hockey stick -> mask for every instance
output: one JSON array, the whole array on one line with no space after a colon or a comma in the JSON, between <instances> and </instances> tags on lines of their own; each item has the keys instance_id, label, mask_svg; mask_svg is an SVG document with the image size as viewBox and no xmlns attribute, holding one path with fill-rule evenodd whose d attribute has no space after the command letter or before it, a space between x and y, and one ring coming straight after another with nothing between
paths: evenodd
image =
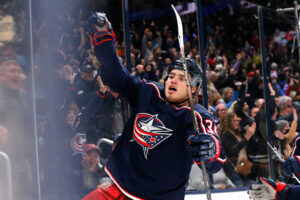
<instances>
[{"instance_id":1,"label":"hockey stick","mask_svg":"<svg viewBox=\"0 0 300 200\"><path fill-rule=\"evenodd\" d=\"M266 140L267 143L270 148L271 148L274 153L282 163L283 162L285 161L283 155L279 152L277 148L273 146ZM300 181L297 176L293 173L291 174L292 178L294 178L298 183L299 185L300 183Z\"/></svg>"},{"instance_id":2,"label":"hockey stick","mask_svg":"<svg viewBox=\"0 0 300 200\"><path fill-rule=\"evenodd\" d=\"M175 13L177 22L178 34L178 38L180 49L181 54L183 63L184 71L188 92L188 103L191 109L192 118L193 122L194 131L198 134L200 133L199 130L198 121L197 123L194 105L192 95L192 93L190 81L188 75L188 73L186 61L184 50L183 33L183 28L181 19L173 4L171 5ZM207 200L211 200L211 196L210 187L208 176L205 165L204 160L203 162L202 160L201 165L204 181L205 189L207 197Z\"/></svg>"},{"instance_id":3,"label":"hockey stick","mask_svg":"<svg viewBox=\"0 0 300 200\"><path fill-rule=\"evenodd\" d=\"M264 135L260 132L259 133L260 135L267 144L269 147L277 157L282 163L285 161L283 156L278 149L274 146L270 144L270 143ZM297 176L293 173L291 174L292 178L294 178L300 185L300 181Z\"/></svg>"}]
</instances>

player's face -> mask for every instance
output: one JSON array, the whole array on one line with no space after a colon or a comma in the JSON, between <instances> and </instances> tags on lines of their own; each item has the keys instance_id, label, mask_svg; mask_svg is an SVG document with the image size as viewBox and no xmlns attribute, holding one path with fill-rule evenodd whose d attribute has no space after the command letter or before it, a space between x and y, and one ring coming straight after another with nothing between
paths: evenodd
<instances>
[{"instance_id":1,"label":"player's face","mask_svg":"<svg viewBox=\"0 0 300 200\"><path fill-rule=\"evenodd\" d=\"M171 103L176 103L176 104L180 103L180 105L188 105L187 99L188 95L186 81L184 73L185 72L181 70L173 69L169 74L167 79L165 83L165 93L167 101Z\"/></svg>"}]
</instances>

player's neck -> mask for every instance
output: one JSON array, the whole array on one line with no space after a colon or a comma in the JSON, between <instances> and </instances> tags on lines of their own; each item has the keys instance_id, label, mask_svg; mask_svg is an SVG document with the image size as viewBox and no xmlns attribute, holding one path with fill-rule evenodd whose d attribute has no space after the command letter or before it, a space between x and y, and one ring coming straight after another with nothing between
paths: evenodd
<instances>
[{"instance_id":1,"label":"player's neck","mask_svg":"<svg viewBox=\"0 0 300 200\"><path fill-rule=\"evenodd\" d=\"M180 102L173 102L167 101L170 103L176 106L180 106L178 107L184 106L188 106L189 105L188 102L188 96L187 98Z\"/></svg>"}]
</instances>

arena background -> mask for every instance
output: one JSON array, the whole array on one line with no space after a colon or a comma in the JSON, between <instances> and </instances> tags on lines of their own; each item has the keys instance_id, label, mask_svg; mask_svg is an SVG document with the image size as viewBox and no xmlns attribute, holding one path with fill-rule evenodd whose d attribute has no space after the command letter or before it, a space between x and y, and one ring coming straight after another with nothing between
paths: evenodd
<instances>
[{"instance_id":1,"label":"arena background","mask_svg":"<svg viewBox=\"0 0 300 200\"><path fill-rule=\"evenodd\" d=\"M85 22L93 11L105 12L110 21L117 36L117 44L118 53L129 70L135 69L138 63L128 52L134 53L132 45L137 52L142 50L141 42L145 30L152 30L154 39L165 33L173 48L178 49L176 19L170 5L174 4L181 15L184 26L186 54L197 59L203 69L218 72L217 64L224 66L224 58L219 64L216 57L224 55L231 66L235 65L238 54L245 53L243 70L238 71L232 82L236 85L244 81L250 72L258 73L262 86L261 91L266 103L266 117L262 128L266 138L270 139L273 134L270 129L269 90L266 85L271 78L272 62L277 64L278 73L288 73L283 79L288 85L291 77L299 81L299 48L296 35L298 29L294 11L280 13L279 8L294 8L294 1L263 1L226 0L180 1L162 0L158 1L120 0L2 0L0 6L0 64L13 59L20 63L22 84L11 97L5 93L0 93L0 170L0 199L74 199L74 185L82 184L73 178L81 164L81 132L73 128L73 123L80 108L73 108L72 76L80 73L82 61L89 48L88 35ZM277 166L274 160L278 160L269 148L269 171L272 178L284 178L277 174ZM119 113L124 124L127 120L130 108L120 97ZM208 107L211 96L204 81L203 92L199 94L199 102ZM165 63L160 59L167 57L169 44L165 39L161 54L157 63L161 62L162 76ZM218 192L235 187L222 183L220 187L215 187L212 191ZM299 95L294 87L292 96L295 100ZM209 81L209 76L204 73L203 80ZM75 138L79 148L74 150ZM196 193L187 192L190 198ZM65 65L71 66L71 72L69 72ZM114 136L110 135L108 139L113 140ZM246 191L247 187L238 190ZM196 194L204 193L203 189ZM261 43L266 44L261 49Z\"/></svg>"}]
</instances>

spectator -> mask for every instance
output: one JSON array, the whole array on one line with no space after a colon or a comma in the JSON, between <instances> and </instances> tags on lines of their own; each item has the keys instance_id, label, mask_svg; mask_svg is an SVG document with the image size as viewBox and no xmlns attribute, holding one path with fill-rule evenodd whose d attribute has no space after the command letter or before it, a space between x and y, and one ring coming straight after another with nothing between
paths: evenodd
<instances>
[{"instance_id":1,"label":"spectator","mask_svg":"<svg viewBox=\"0 0 300 200\"><path fill-rule=\"evenodd\" d=\"M256 114L259 112L259 108L257 107L253 107L250 112L250 116L253 118L255 118Z\"/></svg>"},{"instance_id":2,"label":"spectator","mask_svg":"<svg viewBox=\"0 0 300 200\"><path fill-rule=\"evenodd\" d=\"M74 104L68 105L67 112L56 113L55 117L50 119L46 127L45 135L43 138L45 144L40 147L41 157L41 166L43 177L41 184L43 194L46 198L55 199L59 198L68 199L79 199L81 185L80 184L80 179L79 174L81 155L84 151L84 146L86 142L86 136L82 134L75 134L73 127L75 118L78 112L78 107Z\"/></svg>"},{"instance_id":3,"label":"spectator","mask_svg":"<svg viewBox=\"0 0 300 200\"><path fill-rule=\"evenodd\" d=\"M251 101L250 100L250 96L249 94L245 94L245 85L246 79L245 81L242 85L242 82L240 88L238 91L239 95L238 94L238 99L234 105L232 105L233 109L233 112L241 119L240 124L241 131L244 136L245 132L247 126L251 126L254 120L254 119L249 116L249 106L247 102Z\"/></svg>"},{"instance_id":4,"label":"spectator","mask_svg":"<svg viewBox=\"0 0 300 200\"><path fill-rule=\"evenodd\" d=\"M219 128L219 125L225 115L226 115L227 111L226 105L222 103L221 103L216 106L216 110L217 122Z\"/></svg>"},{"instance_id":5,"label":"spectator","mask_svg":"<svg viewBox=\"0 0 300 200\"><path fill-rule=\"evenodd\" d=\"M15 28L15 21L13 16L6 13L5 13L3 9L0 9L0 42L9 42L14 40L12 39L15 39L16 34L14 30Z\"/></svg>"},{"instance_id":6,"label":"spectator","mask_svg":"<svg viewBox=\"0 0 300 200\"><path fill-rule=\"evenodd\" d=\"M289 84L285 92L285 95L288 96L292 97L296 96L296 93L300 91L300 87L299 80L297 80L296 78L292 77L291 76L289 83ZM298 78L299 79L299 76Z\"/></svg>"},{"instance_id":7,"label":"spectator","mask_svg":"<svg viewBox=\"0 0 300 200\"><path fill-rule=\"evenodd\" d=\"M147 41L144 54L144 59L146 60L147 64L150 60L149 61L150 56L153 56L153 50L152 41Z\"/></svg>"},{"instance_id":8,"label":"spectator","mask_svg":"<svg viewBox=\"0 0 300 200\"><path fill-rule=\"evenodd\" d=\"M147 80L154 81L158 81L158 79L155 73L155 72L154 68L152 64L147 64L145 69L145 73L143 77L144 78Z\"/></svg>"},{"instance_id":9,"label":"spectator","mask_svg":"<svg viewBox=\"0 0 300 200\"><path fill-rule=\"evenodd\" d=\"M247 94L250 94L251 98L255 99L264 98L263 91L263 87L264 87L262 79L258 76L252 71L249 71L247 75L247 81L248 87Z\"/></svg>"},{"instance_id":10,"label":"spectator","mask_svg":"<svg viewBox=\"0 0 300 200\"><path fill-rule=\"evenodd\" d=\"M241 174L235 173L235 167L239 164L237 163L245 162L247 159L246 147L248 142L253 135L257 126L254 122L252 126L248 126L246 132L245 136L242 135L240 131L240 118L238 118L236 114L228 112L224 117L221 122L220 127L220 134L221 140L224 145L225 151L229 160L225 164L224 169L226 174L235 185L239 187L248 185L248 177Z\"/></svg>"},{"instance_id":11,"label":"spectator","mask_svg":"<svg viewBox=\"0 0 300 200\"><path fill-rule=\"evenodd\" d=\"M279 150L281 151L285 159L287 159L290 155L292 151L291 148L290 143L294 140L297 135L296 131L297 127L297 120L298 116L296 111L294 111L294 119L292 126L293 128L290 126L288 121L284 120L280 120L276 121L277 129L279 131L275 131L274 133L275 137L279 140L277 145Z\"/></svg>"},{"instance_id":12,"label":"spectator","mask_svg":"<svg viewBox=\"0 0 300 200\"><path fill-rule=\"evenodd\" d=\"M98 86L97 81L94 77L94 68L91 63L87 62L83 62L80 67L80 72L75 79L74 84L76 95L75 101L79 108L81 108L86 105L89 101L96 93L98 89Z\"/></svg>"},{"instance_id":13,"label":"spectator","mask_svg":"<svg viewBox=\"0 0 300 200\"><path fill-rule=\"evenodd\" d=\"M233 99L233 88L229 87L225 87L223 90L222 95L222 97L225 103L227 108L229 108L236 99L237 101L237 97L234 97Z\"/></svg>"},{"instance_id":14,"label":"spectator","mask_svg":"<svg viewBox=\"0 0 300 200\"><path fill-rule=\"evenodd\" d=\"M74 95L73 84L76 74L73 69L71 65L67 63L68 64L64 64L61 68L57 70L57 74L55 74L53 86L53 92L56 96L55 101L50 104L55 106L54 110L60 112L64 111L69 112L67 110L72 103L73 103ZM43 90L42 86L39 90Z\"/></svg>"},{"instance_id":15,"label":"spectator","mask_svg":"<svg viewBox=\"0 0 300 200\"><path fill-rule=\"evenodd\" d=\"M34 159L32 155L34 155L34 136L30 126L32 117L31 116L29 100L24 86L26 77L19 63L15 60L0 60L0 114L1 112L0 121L0 150L6 153L9 157L11 162L12 174L13 193L15 199L32 199L33 195L32 191L34 186L33 179L33 163ZM1 187L3 186L0 180Z\"/></svg>"},{"instance_id":16,"label":"spectator","mask_svg":"<svg viewBox=\"0 0 300 200\"><path fill-rule=\"evenodd\" d=\"M272 72L270 75L271 82L272 86L276 93L276 96L280 96L284 95L284 91L281 89L280 85L277 80L278 77L277 72Z\"/></svg>"},{"instance_id":17,"label":"spectator","mask_svg":"<svg viewBox=\"0 0 300 200\"><path fill-rule=\"evenodd\" d=\"M284 120L280 120L276 121L277 129L274 133L274 139L273 143L277 148L282 155L283 155L284 159L286 159L291 155L292 151L290 144L294 140L297 135L296 131L297 127L297 118L298 118L296 110L294 108L294 119L295 119L292 124L293 128L291 128L288 121ZM274 159L275 167L275 171L277 176L284 175L279 172L279 166L282 162L278 159Z\"/></svg>"},{"instance_id":18,"label":"spectator","mask_svg":"<svg viewBox=\"0 0 300 200\"><path fill-rule=\"evenodd\" d=\"M255 101L255 107L259 109L261 109L265 102L265 100L261 98L257 99Z\"/></svg>"},{"instance_id":19,"label":"spectator","mask_svg":"<svg viewBox=\"0 0 300 200\"><path fill-rule=\"evenodd\" d=\"M292 109L293 107L292 102L292 98L287 96L280 96L279 99L278 108L279 106L279 119L281 119L286 116L292 113Z\"/></svg>"},{"instance_id":20,"label":"spectator","mask_svg":"<svg viewBox=\"0 0 300 200\"><path fill-rule=\"evenodd\" d=\"M135 77L139 78L140 80L144 79L145 70L144 69L145 65L141 64L139 64L136 66L136 70Z\"/></svg>"},{"instance_id":21,"label":"spectator","mask_svg":"<svg viewBox=\"0 0 300 200\"><path fill-rule=\"evenodd\" d=\"M81 113L78 115L77 120L75 127L77 132L86 133L87 135L87 142L96 144L100 138L107 138L112 139L115 132L120 132L123 127L123 121L121 120L120 105L119 99L119 94L111 91L109 87L103 84L101 77L98 74L97 78L98 84L100 89L91 98L91 100L87 103L85 107L81 109Z\"/></svg>"},{"instance_id":22,"label":"spectator","mask_svg":"<svg viewBox=\"0 0 300 200\"><path fill-rule=\"evenodd\" d=\"M214 84L215 80L216 82L217 77L216 73L213 71L207 71L207 80L208 80L207 84L207 88L211 90L212 93L216 95L220 95Z\"/></svg>"},{"instance_id":23,"label":"spectator","mask_svg":"<svg viewBox=\"0 0 300 200\"><path fill-rule=\"evenodd\" d=\"M257 128L256 127L255 133L252 137L248 142L247 150L247 154L250 161L253 162L253 166L251 170L251 174L249 174L249 179L254 180L259 176L268 176L269 172L268 147L266 141L267 136L268 138L267 131L265 105L264 103L261 108L256 115L254 119L255 119L256 124ZM275 100L275 92L272 87L270 83L268 85L270 92L269 106L270 112L271 117L272 115L271 126L271 132L274 132L276 129L275 121L277 113L276 105Z\"/></svg>"},{"instance_id":24,"label":"spectator","mask_svg":"<svg viewBox=\"0 0 300 200\"><path fill-rule=\"evenodd\" d=\"M87 194L98 187L103 183L109 181L109 180L103 170L100 169L99 164L99 148L94 144L86 144L85 151L82 155L82 162L81 160L82 167L80 171L81 176L82 180L81 197L79 198L82 198Z\"/></svg>"},{"instance_id":25,"label":"spectator","mask_svg":"<svg viewBox=\"0 0 300 200\"><path fill-rule=\"evenodd\" d=\"M164 64L163 61L164 63L163 59L164 59L162 52L162 49L158 47L154 49L154 55L153 53L154 60L157 64L159 70L161 71L163 68Z\"/></svg>"}]
</instances>

